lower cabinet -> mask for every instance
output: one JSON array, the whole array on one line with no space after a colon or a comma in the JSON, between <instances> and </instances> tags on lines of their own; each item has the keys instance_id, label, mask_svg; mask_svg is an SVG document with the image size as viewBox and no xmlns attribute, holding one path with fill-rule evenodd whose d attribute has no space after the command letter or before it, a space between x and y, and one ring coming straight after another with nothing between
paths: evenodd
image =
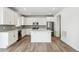
<instances>
[{"instance_id":1,"label":"lower cabinet","mask_svg":"<svg viewBox=\"0 0 79 59\"><path fill-rule=\"evenodd\" d=\"M22 37L24 37L26 35L31 35L31 30L33 29L22 29Z\"/></svg>"},{"instance_id":2,"label":"lower cabinet","mask_svg":"<svg viewBox=\"0 0 79 59\"><path fill-rule=\"evenodd\" d=\"M0 32L0 48L6 48L15 43L18 39L18 30L11 30L13 31L4 32ZM26 35L31 35L30 31L32 30L30 29L22 29L22 37L24 37Z\"/></svg>"},{"instance_id":3,"label":"lower cabinet","mask_svg":"<svg viewBox=\"0 0 79 59\"><path fill-rule=\"evenodd\" d=\"M8 45L10 45L14 43L18 40L18 32L16 31L10 31L8 34Z\"/></svg>"},{"instance_id":4,"label":"lower cabinet","mask_svg":"<svg viewBox=\"0 0 79 59\"><path fill-rule=\"evenodd\" d=\"M23 38L26 34L26 29L22 29L22 36Z\"/></svg>"},{"instance_id":5,"label":"lower cabinet","mask_svg":"<svg viewBox=\"0 0 79 59\"><path fill-rule=\"evenodd\" d=\"M26 29L26 35L31 35L31 30L33 29Z\"/></svg>"},{"instance_id":6,"label":"lower cabinet","mask_svg":"<svg viewBox=\"0 0 79 59\"><path fill-rule=\"evenodd\" d=\"M6 48L13 44L14 43L18 40L18 31L14 30L13 31L5 32L1 32L0 35L0 48Z\"/></svg>"},{"instance_id":7,"label":"lower cabinet","mask_svg":"<svg viewBox=\"0 0 79 59\"><path fill-rule=\"evenodd\" d=\"M6 48L8 45L8 32L0 32L0 48Z\"/></svg>"}]
</instances>

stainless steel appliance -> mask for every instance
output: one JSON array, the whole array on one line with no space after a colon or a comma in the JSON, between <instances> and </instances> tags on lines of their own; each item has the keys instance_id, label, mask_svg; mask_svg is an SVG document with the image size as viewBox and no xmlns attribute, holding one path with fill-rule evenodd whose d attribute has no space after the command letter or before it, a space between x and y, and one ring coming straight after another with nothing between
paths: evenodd
<instances>
[{"instance_id":1,"label":"stainless steel appliance","mask_svg":"<svg viewBox=\"0 0 79 59\"><path fill-rule=\"evenodd\" d=\"M52 31L51 34L53 37L54 35L54 22L49 21L48 23L47 21L47 29Z\"/></svg>"},{"instance_id":2,"label":"stainless steel appliance","mask_svg":"<svg viewBox=\"0 0 79 59\"><path fill-rule=\"evenodd\" d=\"M37 22L33 22L33 29L39 29L39 23Z\"/></svg>"}]
</instances>

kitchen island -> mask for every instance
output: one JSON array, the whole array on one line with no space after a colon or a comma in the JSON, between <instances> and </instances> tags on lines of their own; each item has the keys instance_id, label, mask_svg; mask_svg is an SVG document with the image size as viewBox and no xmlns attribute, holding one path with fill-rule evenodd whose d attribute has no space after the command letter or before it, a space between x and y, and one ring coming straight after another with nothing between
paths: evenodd
<instances>
[{"instance_id":1,"label":"kitchen island","mask_svg":"<svg viewBox=\"0 0 79 59\"><path fill-rule=\"evenodd\" d=\"M31 42L51 42L51 31L49 30L32 30L31 33Z\"/></svg>"}]
</instances>

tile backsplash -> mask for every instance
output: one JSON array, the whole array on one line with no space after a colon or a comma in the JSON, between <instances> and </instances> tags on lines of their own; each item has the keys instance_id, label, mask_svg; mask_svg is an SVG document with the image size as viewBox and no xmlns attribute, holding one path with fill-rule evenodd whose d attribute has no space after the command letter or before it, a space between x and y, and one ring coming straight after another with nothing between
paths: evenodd
<instances>
[{"instance_id":1,"label":"tile backsplash","mask_svg":"<svg viewBox=\"0 0 79 59\"><path fill-rule=\"evenodd\" d=\"M23 29L21 28L32 29L33 27L33 25L25 25L18 27L17 27L13 25L0 25L0 31L8 31L16 29ZM47 28L46 25L39 25L39 29L46 29Z\"/></svg>"},{"instance_id":2,"label":"tile backsplash","mask_svg":"<svg viewBox=\"0 0 79 59\"><path fill-rule=\"evenodd\" d=\"M33 25L23 25L22 28L31 29L33 28ZM39 25L39 28L46 29L48 27L45 25Z\"/></svg>"},{"instance_id":3,"label":"tile backsplash","mask_svg":"<svg viewBox=\"0 0 79 59\"><path fill-rule=\"evenodd\" d=\"M10 30L15 29L15 26L13 25L0 25L0 31Z\"/></svg>"}]
</instances>

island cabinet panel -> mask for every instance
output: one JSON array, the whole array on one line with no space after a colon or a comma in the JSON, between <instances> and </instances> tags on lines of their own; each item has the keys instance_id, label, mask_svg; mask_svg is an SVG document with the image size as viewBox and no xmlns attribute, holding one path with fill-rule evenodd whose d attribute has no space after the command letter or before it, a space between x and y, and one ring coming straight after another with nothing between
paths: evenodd
<instances>
[{"instance_id":1,"label":"island cabinet panel","mask_svg":"<svg viewBox=\"0 0 79 59\"><path fill-rule=\"evenodd\" d=\"M45 30L47 31L39 30L35 30L31 31L31 42L51 42L51 31Z\"/></svg>"}]
</instances>

